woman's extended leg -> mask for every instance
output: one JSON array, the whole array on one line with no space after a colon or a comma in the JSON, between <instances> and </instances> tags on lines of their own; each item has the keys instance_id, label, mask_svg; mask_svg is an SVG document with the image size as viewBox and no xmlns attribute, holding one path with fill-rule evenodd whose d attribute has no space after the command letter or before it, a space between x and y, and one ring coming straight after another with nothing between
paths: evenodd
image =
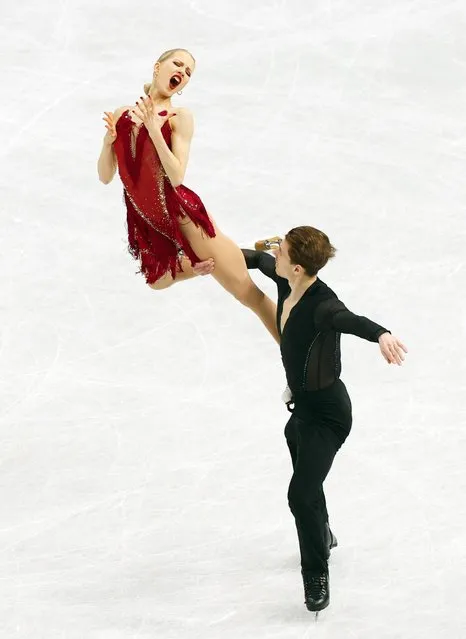
<instances>
[{"instance_id":1,"label":"woman's extended leg","mask_svg":"<svg viewBox=\"0 0 466 639\"><path fill-rule=\"evenodd\" d=\"M207 236L189 218L185 218L180 225L183 233L200 260L214 259L215 267L212 275L224 288L243 304L255 312L278 343L280 342L276 323L276 306L255 284L249 276L244 257L239 247L215 226L216 236L212 238Z\"/></svg>"}]
</instances>

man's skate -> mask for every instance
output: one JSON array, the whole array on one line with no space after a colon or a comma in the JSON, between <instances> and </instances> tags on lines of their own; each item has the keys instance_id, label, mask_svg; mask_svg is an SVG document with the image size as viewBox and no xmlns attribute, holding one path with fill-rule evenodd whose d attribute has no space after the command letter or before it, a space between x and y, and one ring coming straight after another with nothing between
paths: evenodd
<instances>
[{"instance_id":1,"label":"man's skate","mask_svg":"<svg viewBox=\"0 0 466 639\"><path fill-rule=\"evenodd\" d=\"M278 248L283 240L278 236L273 237L264 240L260 240L255 242L255 250L260 251L267 251Z\"/></svg>"},{"instance_id":2,"label":"man's skate","mask_svg":"<svg viewBox=\"0 0 466 639\"><path fill-rule=\"evenodd\" d=\"M303 573L303 581L305 597L305 604L308 610L315 613L316 622L318 617L318 613L329 605L329 578L328 573L324 572L319 575L307 575Z\"/></svg>"}]
</instances>

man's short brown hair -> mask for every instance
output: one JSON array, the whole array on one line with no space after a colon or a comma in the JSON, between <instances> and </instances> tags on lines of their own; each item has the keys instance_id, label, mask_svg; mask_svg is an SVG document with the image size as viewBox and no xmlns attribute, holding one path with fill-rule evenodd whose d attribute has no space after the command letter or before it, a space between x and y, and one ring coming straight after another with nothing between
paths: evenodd
<instances>
[{"instance_id":1,"label":"man's short brown hair","mask_svg":"<svg viewBox=\"0 0 466 639\"><path fill-rule=\"evenodd\" d=\"M329 260L335 256L336 250L331 244L327 235L321 231L313 227L307 226L300 226L290 230L285 237L288 244L288 251L290 260L292 264L302 266L308 276L313 276L317 275L318 271L324 267Z\"/></svg>"}]
</instances>

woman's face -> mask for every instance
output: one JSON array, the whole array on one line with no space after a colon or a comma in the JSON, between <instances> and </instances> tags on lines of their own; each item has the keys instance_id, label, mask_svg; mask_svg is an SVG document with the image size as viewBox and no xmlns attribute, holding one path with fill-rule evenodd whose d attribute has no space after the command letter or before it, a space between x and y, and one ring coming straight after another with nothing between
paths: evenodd
<instances>
[{"instance_id":1,"label":"woman's face","mask_svg":"<svg viewBox=\"0 0 466 639\"><path fill-rule=\"evenodd\" d=\"M188 83L193 72L195 63L189 53L182 51L178 51L173 56L166 60L156 63L155 67L156 79L156 84L159 92L167 96L171 96L176 92L181 91Z\"/></svg>"}]
</instances>

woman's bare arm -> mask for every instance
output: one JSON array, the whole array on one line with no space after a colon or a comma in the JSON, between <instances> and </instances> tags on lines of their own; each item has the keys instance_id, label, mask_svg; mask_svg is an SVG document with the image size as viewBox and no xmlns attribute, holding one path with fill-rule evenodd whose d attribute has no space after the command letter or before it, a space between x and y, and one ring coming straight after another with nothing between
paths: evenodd
<instances>
[{"instance_id":1,"label":"woman's bare arm","mask_svg":"<svg viewBox=\"0 0 466 639\"><path fill-rule=\"evenodd\" d=\"M98 169L99 180L104 184L109 184L113 179L117 169L117 160L113 145L113 144L116 139L116 124L119 118L128 107L119 107L114 113L106 112L107 117L103 119L107 122L107 132L104 138L101 152L98 160L97 171Z\"/></svg>"}]
</instances>

